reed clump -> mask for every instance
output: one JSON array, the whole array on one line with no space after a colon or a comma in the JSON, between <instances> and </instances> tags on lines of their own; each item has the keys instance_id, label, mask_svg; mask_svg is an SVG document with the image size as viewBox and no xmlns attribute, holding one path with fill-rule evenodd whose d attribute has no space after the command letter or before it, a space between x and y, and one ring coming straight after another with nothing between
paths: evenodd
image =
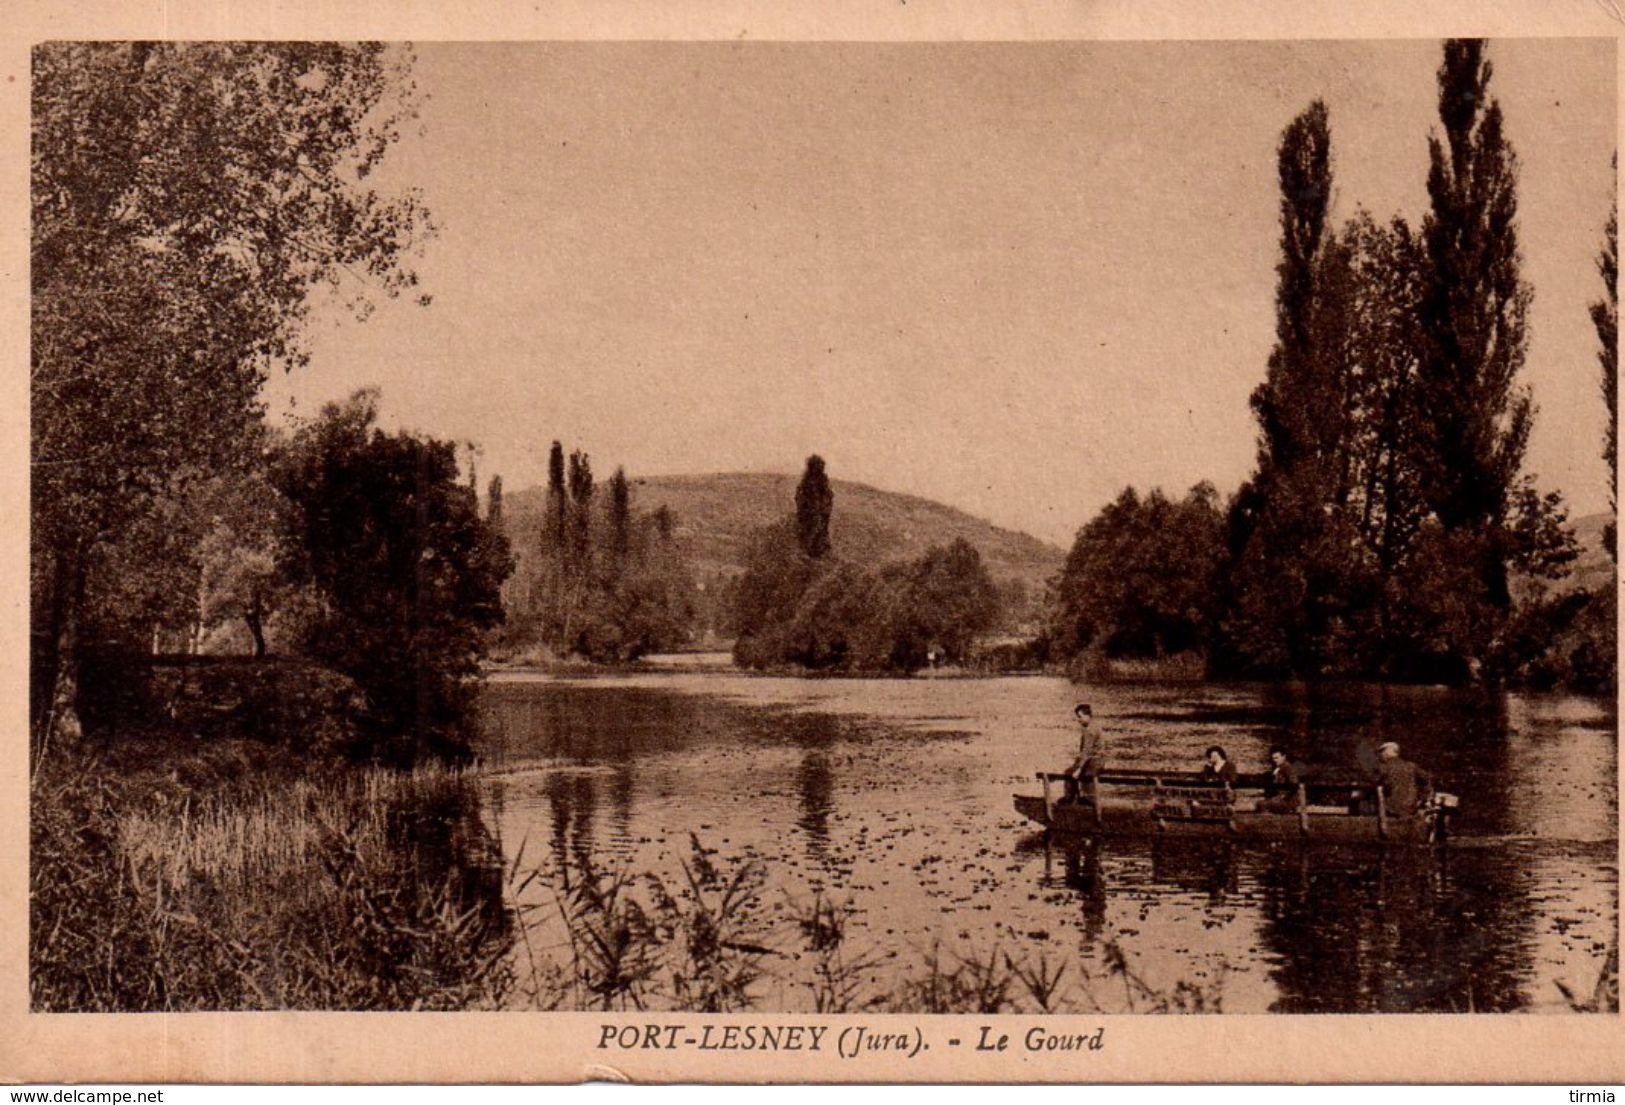
<instances>
[{"instance_id":1,"label":"reed clump","mask_svg":"<svg viewBox=\"0 0 1625 1105\"><path fill-rule=\"evenodd\" d=\"M207 789L176 785L173 777L114 773L103 760L60 760L34 781L31 797L30 1000L37 1011L492 1008L503 1004L512 985L511 918L502 905L500 867L478 822L475 783L457 771L434 768L407 773L331 766L318 776L255 775Z\"/></svg>"}]
</instances>

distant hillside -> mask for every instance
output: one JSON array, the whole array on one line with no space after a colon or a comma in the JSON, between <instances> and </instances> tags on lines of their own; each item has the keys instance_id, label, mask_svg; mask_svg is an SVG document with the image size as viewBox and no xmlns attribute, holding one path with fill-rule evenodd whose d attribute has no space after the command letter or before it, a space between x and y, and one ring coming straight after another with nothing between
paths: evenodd
<instances>
[{"instance_id":1,"label":"distant hillside","mask_svg":"<svg viewBox=\"0 0 1625 1105\"><path fill-rule=\"evenodd\" d=\"M1599 589L1607 586L1615 576L1615 567L1603 544L1603 530L1613 516L1604 512L1573 519L1571 523L1580 547L1580 555L1571 567L1568 583L1572 586L1589 590Z\"/></svg>"},{"instance_id":2,"label":"distant hillside","mask_svg":"<svg viewBox=\"0 0 1625 1105\"><path fill-rule=\"evenodd\" d=\"M1041 596L1046 580L1060 569L1065 552L1033 536L1001 528L941 503L835 479L831 536L835 554L862 564L875 565L912 558L932 547L963 538L979 550L995 582L1020 581L1030 597ZM636 512L654 511L664 504L675 516L679 543L703 578L730 577L742 571L746 548L752 533L792 514L797 475L737 473L633 479L632 502ZM535 542L522 536L538 533L545 490L539 486L504 497L509 530L522 554Z\"/></svg>"}]
</instances>

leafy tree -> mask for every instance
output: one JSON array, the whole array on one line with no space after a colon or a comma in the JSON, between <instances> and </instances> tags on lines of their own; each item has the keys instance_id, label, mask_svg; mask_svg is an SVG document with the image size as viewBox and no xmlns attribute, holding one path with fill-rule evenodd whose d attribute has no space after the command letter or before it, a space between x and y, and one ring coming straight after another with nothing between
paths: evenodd
<instances>
[{"instance_id":1,"label":"leafy tree","mask_svg":"<svg viewBox=\"0 0 1625 1105\"><path fill-rule=\"evenodd\" d=\"M734 654L737 662L749 666L802 662L807 650L793 641L793 624L805 594L823 574L822 560L830 550L829 530L834 496L821 456L809 456L796 492L794 514L782 523L763 528L752 539L745 558L745 570L733 586L732 622L737 632ZM820 647L817 652L844 651L844 645L838 650Z\"/></svg>"},{"instance_id":2,"label":"leafy tree","mask_svg":"<svg viewBox=\"0 0 1625 1105\"><path fill-rule=\"evenodd\" d=\"M878 577L850 563L835 561L813 579L801 596L787 623L779 628L778 647L769 662L798 664L815 670L848 667L881 671L889 666L893 643L883 618L890 595Z\"/></svg>"},{"instance_id":3,"label":"leafy tree","mask_svg":"<svg viewBox=\"0 0 1625 1105\"><path fill-rule=\"evenodd\" d=\"M1317 271L1322 251L1332 183L1329 120L1325 104L1317 100L1286 127L1278 147L1277 166L1280 188L1281 258L1277 265L1276 320L1277 339L1265 381L1250 399L1261 426L1259 467L1266 475L1314 461L1338 443L1318 421L1328 413L1319 379L1324 364L1317 345L1314 323Z\"/></svg>"},{"instance_id":4,"label":"leafy tree","mask_svg":"<svg viewBox=\"0 0 1625 1105\"><path fill-rule=\"evenodd\" d=\"M142 536L162 532L157 519L194 495L194 485L238 454L260 416L257 394L270 364L303 364L299 337L311 289L340 282L354 290L353 304L364 314L370 296L402 294L417 282L404 261L429 231L428 217L414 194L389 198L364 183L412 113L408 53L378 44L56 42L36 47L33 54L31 333L33 666L35 716L66 741L78 736L77 681L81 637L102 635L90 598L118 593L125 570L164 559L162 546L141 550Z\"/></svg>"},{"instance_id":5,"label":"leafy tree","mask_svg":"<svg viewBox=\"0 0 1625 1105\"><path fill-rule=\"evenodd\" d=\"M1224 517L1211 484L1194 486L1182 501L1173 502L1156 489L1143 498L1130 487L1079 531L1057 582L1049 632L1052 651L1062 658L1096 648L1109 657L1157 657L1209 648L1213 598L1224 550Z\"/></svg>"},{"instance_id":6,"label":"leafy tree","mask_svg":"<svg viewBox=\"0 0 1625 1105\"><path fill-rule=\"evenodd\" d=\"M1598 338L1598 355L1601 390L1606 412L1606 425L1603 453L1609 472L1608 486L1610 513L1617 515L1617 460L1618 308L1617 206L1611 210L1605 230L1605 244L1597 259L1597 266L1604 283L1604 297L1590 305L1590 313ZM1611 556L1617 557L1616 522L1610 521L1605 530L1605 544Z\"/></svg>"},{"instance_id":7,"label":"leafy tree","mask_svg":"<svg viewBox=\"0 0 1625 1105\"><path fill-rule=\"evenodd\" d=\"M1351 457L1357 410L1357 367L1352 358L1348 321L1358 293L1351 262L1352 246L1331 233L1327 225L1332 186L1330 125L1325 105L1317 100L1286 127L1278 147L1277 170L1280 192L1281 258L1277 265L1276 338L1265 380L1251 397L1260 428L1258 468L1241 498L1246 507L1232 512L1234 560L1229 574L1229 634L1245 669L1279 674L1323 671L1340 651L1350 617L1349 598L1359 590L1360 567L1352 556L1345 510L1355 481Z\"/></svg>"},{"instance_id":8,"label":"leafy tree","mask_svg":"<svg viewBox=\"0 0 1625 1105\"><path fill-rule=\"evenodd\" d=\"M575 650L592 660L624 662L682 645L689 639L695 616L695 584L689 566L668 529L662 529L655 515L628 519L628 549L615 572L606 565L601 585L592 592L588 615L582 619L583 629Z\"/></svg>"},{"instance_id":9,"label":"leafy tree","mask_svg":"<svg viewBox=\"0 0 1625 1105\"><path fill-rule=\"evenodd\" d=\"M587 574L590 569L592 550L592 509L595 487L589 456L576 449L569 457L568 486L570 501L568 544L569 548L568 573L578 578Z\"/></svg>"},{"instance_id":10,"label":"leafy tree","mask_svg":"<svg viewBox=\"0 0 1625 1105\"><path fill-rule=\"evenodd\" d=\"M1464 538L1459 549L1470 557L1478 579L1469 600L1489 607L1480 621L1489 629L1510 604L1507 567L1510 499L1520 473L1533 415L1530 395L1517 379L1525 358L1530 288L1522 279L1517 235L1517 159L1504 133L1504 115L1487 90L1493 71L1480 40L1447 40L1438 74L1440 115L1445 134L1430 137L1429 212L1421 232L1430 267L1420 316L1427 342L1418 380L1429 450L1424 486L1431 510L1447 533ZM1454 643L1464 655L1483 650L1487 637Z\"/></svg>"},{"instance_id":11,"label":"leafy tree","mask_svg":"<svg viewBox=\"0 0 1625 1105\"><path fill-rule=\"evenodd\" d=\"M911 672L927 665L933 654L942 662L961 663L969 657L975 638L995 624L1000 612L998 591L975 548L961 539L946 547L933 547L917 559L872 570L832 557L817 561L802 554L798 545L788 544L789 523L759 534L740 585L736 616L744 621L735 647L735 661L747 666L795 665L808 668Z\"/></svg>"},{"instance_id":12,"label":"leafy tree","mask_svg":"<svg viewBox=\"0 0 1625 1105\"><path fill-rule=\"evenodd\" d=\"M889 644L885 667L910 672L926 665L934 655L945 663L962 663L968 658L975 638L993 625L999 613L998 592L977 550L961 538L946 546L934 546L897 573L882 573L882 581L892 583L891 601L880 612L881 638Z\"/></svg>"},{"instance_id":13,"label":"leafy tree","mask_svg":"<svg viewBox=\"0 0 1625 1105\"><path fill-rule=\"evenodd\" d=\"M797 491L795 514L756 533L748 549L744 573L731 584L735 661L747 667L797 664L803 667L909 672L925 665L933 652L951 663L967 658L974 638L995 625L1002 611L999 594L976 549L961 539L946 547L933 547L918 559L873 570L829 556L829 528L833 497L821 458L812 455Z\"/></svg>"},{"instance_id":14,"label":"leafy tree","mask_svg":"<svg viewBox=\"0 0 1625 1105\"><path fill-rule=\"evenodd\" d=\"M554 618L557 629L557 640L561 653L584 652L583 637L588 620L582 617L595 598L594 590L598 582L594 577L592 513L595 488L589 457L578 449L570 453L567 481L569 496L565 538L565 551L554 590L558 606Z\"/></svg>"},{"instance_id":15,"label":"leafy tree","mask_svg":"<svg viewBox=\"0 0 1625 1105\"><path fill-rule=\"evenodd\" d=\"M612 578L618 578L624 571L631 551L632 525L629 485L623 468L617 467L610 482L608 529L609 539L610 574Z\"/></svg>"},{"instance_id":16,"label":"leafy tree","mask_svg":"<svg viewBox=\"0 0 1625 1105\"><path fill-rule=\"evenodd\" d=\"M1513 603L1512 574L1530 586L1566 571L1575 551L1559 497L1539 494L1521 468L1533 414L1527 390L1516 382L1524 357L1529 289L1521 279L1516 234L1516 159L1504 136L1501 110L1486 94L1491 72L1478 41L1446 42L1438 93L1444 135L1430 141L1430 211L1419 235L1399 218L1382 227L1362 211L1334 234L1326 224L1331 166L1324 108L1317 103L1286 128L1279 151L1282 237L1277 294L1277 340L1265 381L1252 397L1261 430L1258 469L1231 504L1216 656L1220 670L1269 675L1341 674L1450 680L1500 676L1512 665L1505 628Z\"/></svg>"},{"instance_id":17,"label":"leafy tree","mask_svg":"<svg viewBox=\"0 0 1625 1105\"><path fill-rule=\"evenodd\" d=\"M541 525L535 541L537 555L522 562L522 572L509 588L509 609L518 615L509 619L511 632L519 639L538 639L557 650L563 638L572 591L570 584L570 502L566 479L566 455L561 442L554 440L549 450L548 475Z\"/></svg>"},{"instance_id":18,"label":"leafy tree","mask_svg":"<svg viewBox=\"0 0 1625 1105\"><path fill-rule=\"evenodd\" d=\"M675 647L688 641L695 619L696 584L687 561L675 538L675 521L666 506L642 515L633 509L631 484L622 468L616 468L604 497L597 494L588 456L577 449L568 453L555 441L550 460L549 482L538 544L519 561L523 579L506 593L510 621L509 645L539 644L557 658L572 656L598 662L627 662L653 651Z\"/></svg>"},{"instance_id":19,"label":"leafy tree","mask_svg":"<svg viewBox=\"0 0 1625 1105\"><path fill-rule=\"evenodd\" d=\"M544 528L542 536L542 548L562 563L566 557L566 523L569 501L565 481L565 456L561 443L555 439L550 448Z\"/></svg>"},{"instance_id":20,"label":"leafy tree","mask_svg":"<svg viewBox=\"0 0 1625 1105\"><path fill-rule=\"evenodd\" d=\"M1416 237L1401 218L1379 227L1363 210L1323 243L1311 312L1317 358L1323 363L1313 403L1332 412L1317 423L1327 430L1318 459L1287 472L1259 473L1253 500L1237 498L1260 516L1249 523L1250 544L1235 559L1219 667L1255 674L1393 674L1391 631L1394 603L1408 600L1414 591L1403 575L1428 509L1422 491L1424 429L1417 397L1417 377L1423 344L1417 319L1427 263Z\"/></svg>"},{"instance_id":21,"label":"leafy tree","mask_svg":"<svg viewBox=\"0 0 1625 1105\"><path fill-rule=\"evenodd\" d=\"M1339 277L1353 289L1341 321L1349 354L1353 411L1347 448L1350 465L1345 504L1355 512L1364 554L1373 561L1377 577L1386 585L1400 570L1428 508L1421 489L1425 442L1416 384L1424 344L1418 321L1428 265L1420 241L1403 219L1396 217L1386 226L1379 226L1363 211L1343 227L1339 260L1346 270Z\"/></svg>"},{"instance_id":22,"label":"leafy tree","mask_svg":"<svg viewBox=\"0 0 1625 1105\"><path fill-rule=\"evenodd\" d=\"M500 475L493 475L488 483L486 520L489 527L500 532L504 532L505 522L503 511L503 482Z\"/></svg>"},{"instance_id":23,"label":"leafy tree","mask_svg":"<svg viewBox=\"0 0 1625 1105\"><path fill-rule=\"evenodd\" d=\"M295 582L308 582L322 598L322 609L307 628L302 652L355 679L367 694L379 727L373 755L388 762L407 764L426 754L455 758L467 756L472 688L484 632L501 621L500 585L512 567L505 540L481 519L474 493L458 479L455 445L405 433L387 434L376 427L376 393L362 391L343 404L332 404L295 435L275 474L278 486L297 510L291 554L285 568Z\"/></svg>"},{"instance_id":24,"label":"leafy tree","mask_svg":"<svg viewBox=\"0 0 1625 1105\"><path fill-rule=\"evenodd\" d=\"M761 666L786 662L791 650L786 635L804 596L819 574L819 564L802 550L794 520L789 519L754 533L746 552L744 570L736 585L733 619L737 634L734 652L736 661L747 666Z\"/></svg>"},{"instance_id":25,"label":"leafy tree","mask_svg":"<svg viewBox=\"0 0 1625 1105\"><path fill-rule=\"evenodd\" d=\"M289 586L280 568L287 557L286 540L291 527L288 501L275 489L263 464L256 464L247 471L223 475L215 480L203 508L209 527L201 543L200 620L203 629L216 627L227 621L240 620L248 632L254 657L267 655L267 624L288 599Z\"/></svg>"},{"instance_id":26,"label":"leafy tree","mask_svg":"<svg viewBox=\"0 0 1625 1105\"><path fill-rule=\"evenodd\" d=\"M825 463L820 456L814 455L807 458L805 470L796 492L795 509L796 538L803 553L808 557L816 560L826 555L830 548L829 528L833 506L833 492L825 470Z\"/></svg>"}]
</instances>

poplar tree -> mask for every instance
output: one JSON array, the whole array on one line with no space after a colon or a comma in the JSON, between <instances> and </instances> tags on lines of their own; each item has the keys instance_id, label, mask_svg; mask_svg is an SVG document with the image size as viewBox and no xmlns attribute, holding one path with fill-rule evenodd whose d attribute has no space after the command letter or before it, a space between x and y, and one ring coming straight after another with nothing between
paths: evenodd
<instances>
[{"instance_id":1,"label":"poplar tree","mask_svg":"<svg viewBox=\"0 0 1625 1105\"><path fill-rule=\"evenodd\" d=\"M565 458L561 443L555 439L551 446L549 455L548 482L543 525L542 546L557 562L562 563L565 557L565 535L568 500L565 482Z\"/></svg>"},{"instance_id":2,"label":"poplar tree","mask_svg":"<svg viewBox=\"0 0 1625 1105\"><path fill-rule=\"evenodd\" d=\"M592 550L591 511L595 488L589 456L579 450L573 450L569 458L568 483L570 502L568 543L569 547L569 570L579 576L587 574L590 568Z\"/></svg>"},{"instance_id":3,"label":"poplar tree","mask_svg":"<svg viewBox=\"0 0 1625 1105\"><path fill-rule=\"evenodd\" d=\"M1228 627L1244 667L1277 673L1312 674L1334 663L1330 628L1346 599L1350 566L1335 514L1349 488L1347 454L1351 409L1340 312L1348 297L1346 283L1334 279L1345 267L1344 254L1328 227L1332 172L1329 118L1325 104L1316 99L1284 128L1277 152L1281 252L1276 271L1276 337L1265 379L1250 398L1260 429L1257 471L1231 511L1231 544L1236 560L1229 576Z\"/></svg>"},{"instance_id":4,"label":"poplar tree","mask_svg":"<svg viewBox=\"0 0 1625 1105\"><path fill-rule=\"evenodd\" d=\"M629 484L623 468L617 467L610 481L609 510L609 549L611 560L611 578L616 579L624 572L631 549L631 517Z\"/></svg>"},{"instance_id":5,"label":"poplar tree","mask_svg":"<svg viewBox=\"0 0 1625 1105\"><path fill-rule=\"evenodd\" d=\"M833 492L825 470L825 461L816 454L807 458L805 470L795 495L795 534L802 552L811 559L820 559L830 550L829 528L833 504Z\"/></svg>"},{"instance_id":6,"label":"poplar tree","mask_svg":"<svg viewBox=\"0 0 1625 1105\"><path fill-rule=\"evenodd\" d=\"M1281 257L1277 265L1276 340L1265 381L1253 394L1250 401L1261 426L1259 473L1268 480L1278 471L1292 472L1302 463L1316 459L1330 444L1318 419L1324 412L1324 396L1319 394L1320 359L1317 355L1314 320L1318 265L1327 236L1326 225L1332 182L1328 111L1317 99L1284 129L1278 149L1278 176L1280 188Z\"/></svg>"},{"instance_id":7,"label":"poplar tree","mask_svg":"<svg viewBox=\"0 0 1625 1105\"><path fill-rule=\"evenodd\" d=\"M1510 605L1507 563L1509 549L1508 518L1531 427L1533 409L1528 391L1517 382L1527 349L1527 313L1533 293L1522 277L1516 225L1518 161L1504 133L1504 114L1487 92L1493 70L1480 39L1447 40L1438 74L1438 106L1444 134L1430 136L1429 211L1421 231L1430 270L1420 313L1426 345L1418 387L1430 447L1424 479L1429 506L1458 553L1473 561L1481 603L1503 614Z\"/></svg>"},{"instance_id":8,"label":"poplar tree","mask_svg":"<svg viewBox=\"0 0 1625 1105\"><path fill-rule=\"evenodd\" d=\"M1617 515L1617 393L1618 374L1617 357L1618 330L1617 323L1618 262L1617 255L1617 206L1611 212L1606 226L1604 247L1597 257L1597 267L1604 284L1604 297L1590 305L1590 315L1597 333L1601 392L1606 412L1603 456L1608 466L1608 489L1610 514ZM1611 556L1617 556L1617 524L1611 520L1605 528L1605 543Z\"/></svg>"},{"instance_id":9,"label":"poplar tree","mask_svg":"<svg viewBox=\"0 0 1625 1105\"><path fill-rule=\"evenodd\" d=\"M503 528L503 482L500 475L493 475L488 483L486 516L488 525L495 529Z\"/></svg>"}]
</instances>

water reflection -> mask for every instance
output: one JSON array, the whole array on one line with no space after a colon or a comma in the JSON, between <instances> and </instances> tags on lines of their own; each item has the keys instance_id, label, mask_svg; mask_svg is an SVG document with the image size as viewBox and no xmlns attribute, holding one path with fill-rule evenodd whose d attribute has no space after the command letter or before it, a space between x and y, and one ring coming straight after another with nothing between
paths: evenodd
<instances>
[{"instance_id":1,"label":"water reflection","mask_svg":"<svg viewBox=\"0 0 1625 1105\"><path fill-rule=\"evenodd\" d=\"M1082 936L1086 947L1099 943L1105 925L1108 897L1108 889L1101 861L1102 842L1088 838L1072 842L1071 847L1053 848L1045 838L1043 886L1055 886L1054 857L1059 851L1061 876L1060 884L1075 891L1082 908L1081 915Z\"/></svg>"},{"instance_id":2,"label":"water reflection","mask_svg":"<svg viewBox=\"0 0 1625 1105\"><path fill-rule=\"evenodd\" d=\"M809 746L804 752L796 773L796 783L801 812L796 822L807 836L809 856L817 862L826 858L830 837L829 821L833 805L833 777L828 754L822 748Z\"/></svg>"},{"instance_id":3,"label":"water reflection","mask_svg":"<svg viewBox=\"0 0 1625 1105\"><path fill-rule=\"evenodd\" d=\"M1079 906L1086 958L1107 935L1108 905L1114 895L1144 900L1148 892L1173 891L1201 899L1210 917L1222 906L1258 914L1257 947L1228 949L1234 957L1259 956L1279 994L1268 1008L1279 1013L1511 1011L1527 1007L1539 912L1529 897L1529 880L1506 877L1505 861L1484 849L1346 848L1299 845L1273 846L1183 840L1107 841L1059 835L1040 839L1044 862L1040 886L1066 888Z\"/></svg>"},{"instance_id":4,"label":"water reflection","mask_svg":"<svg viewBox=\"0 0 1625 1105\"><path fill-rule=\"evenodd\" d=\"M853 937L889 951L948 943L1063 946L1085 972L1099 967L1109 943L1161 984L1224 972L1227 1011L1279 1012L1561 1010L1559 980L1588 993L1616 932L1616 746L1611 705L1581 700L1354 686L1100 687L1088 691L1112 761L1132 766L1189 766L1209 743L1223 743L1246 770L1261 767L1272 743L1304 762L1349 766L1390 738L1465 799L1459 839L1446 850L1239 846L1220 841L1046 841L1010 809L1010 792L1031 789L1033 770L1064 766L1075 739L1068 718L1078 688L1053 679L874 681L769 679L712 672L490 686L486 695L485 754L501 838L510 862L523 839L560 872L578 863L676 873L693 834L725 855L766 861L774 900L804 900L812 888L853 902Z\"/></svg>"}]
</instances>

